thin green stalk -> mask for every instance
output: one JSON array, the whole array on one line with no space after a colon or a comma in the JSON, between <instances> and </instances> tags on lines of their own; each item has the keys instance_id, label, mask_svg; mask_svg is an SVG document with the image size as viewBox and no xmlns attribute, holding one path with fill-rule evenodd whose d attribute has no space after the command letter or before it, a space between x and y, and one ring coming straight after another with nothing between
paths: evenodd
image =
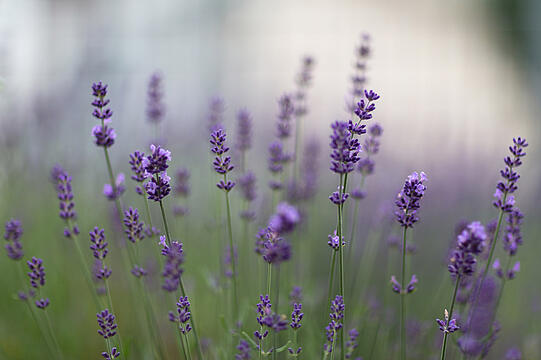
<instances>
[{"instance_id":1,"label":"thin green stalk","mask_svg":"<svg viewBox=\"0 0 541 360\"><path fill-rule=\"evenodd\" d=\"M273 300L275 304L275 312L279 314L279 308L280 286L280 264L277 264L276 273L275 295L273 298ZM274 331L273 334L273 348L276 349L278 344L278 335L276 331ZM272 356L274 360L276 360L277 355L276 351L273 351Z\"/></svg>"},{"instance_id":2,"label":"thin green stalk","mask_svg":"<svg viewBox=\"0 0 541 360\"><path fill-rule=\"evenodd\" d=\"M342 228L343 208L342 204L338 206L338 229L337 233L339 241L339 265L340 287L340 294L344 300L345 293L344 284L344 256L343 254L344 250L342 244ZM343 326L340 330L341 356L342 360L345 358L345 352L344 333ZM344 308L342 321L345 326L346 322L345 310ZM343 190L341 186L340 191L340 199L342 199ZM344 187L347 181L347 176L344 180Z\"/></svg>"},{"instance_id":3,"label":"thin green stalk","mask_svg":"<svg viewBox=\"0 0 541 360\"><path fill-rule=\"evenodd\" d=\"M57 356L61 359L63 359L63 357L62 352L56 337L50 318L48 314L47 309L43 309L43 311L45 315L46 320L49 331L55 347L55 351L57 352Z\"/></svg>"},{"instance_id":4,"label":"thin green stalk","mask_svg":"<svg viewBox=\"0 0 541 360\"><path fill-rule=\"evenodd\" d=\"M458 290L461 277L462 276L458 275L456 281L455 287L451 304L449 314L449 318L446 322L446 326L448 326L449 322L452 318L455 303L456 297ZM447 343L448 332L447 330L444 334L444 335L441 352L441 360L444 360L445 358L446 347Z\"/></svg>"},{"instance_id":5,"label":"thin green stalk","mask_svg":"<svg viewBox=\"0 0 541 360\"><path fill-rule=\"evenodd\" d=\"M149 299L148 294L145 290L144 286L143 279L135 279L139 285L139 289L143 296L144 305L146 317L148 325L150 335L156 351L162 360L166 358L164 349L165 347L162 338L159 333L159 329L156 325L157 323L152 306Z\"/></svg>"},{"instance_id":6,"label":"thin green stalk","mask_svg":"<svg viewBox=\"0 0 541 360\"><path fill-rule=\"evenodd\" d=\"M55 359L55 354L53 350L53 346L51 345L51 341L45 330L43 329L39 320L38 319L34 309L28 300L27 300L25 301L24 301L27 306L32 317L43 337L46 343L47 347L48 350L52 358Z\"/></svg>"},{"instance_id":7,"label":"thin green stalk","mask_svg":"<svg viewBox=\"0 0 541 360\"><path fill-rule=\"evenodd\" d=\"M198 334L196 327L194 316L194 312L192 310L191 312L191 319L192 329L194 336L199 359L203 359L203 357ZM186 292L183 283L182 278L180 278L179 281L180 288L181 290L181 294L186 297Z\"/></svg>"},{"instance_id":8,"label":"thin green stalk","mask_svg":"<svg viewBox=\"0 0 541 360\"><path fill-rule=\"evenodd\" d=\"M181 345L182 350L184 357L184 359L188 359L186 351L186 347L187 347L185 344L184 339L182 335L177 326L175 326L175 332L177 332Z\"/></svg>"},{"instance_id":9,"label":"thin green stalk","mask_svg":"<svg viewBox=\"0 0 541 360\"><path fill-rule=\"evenodd\" d=\"M272 273L272 265L273 264L269 263L268 264L267 270L268 268L267 275L267 296L268 294L270 298L271 289Z\"/></svg>"},{"instance_id":10,"label":"thin green stalk","mask_svg":"<svg viewBox=\"0 0 541 360\"><path fill-rule=\"evenodd\" d=\"M401 289L400 298L401 305L400 316L400 339L401 359L404 360L406 359L406 338L405 319L406 313L405 294L405 283L406 261L406 233L407 227L404 227L403 234L402 259Z\"/></svg>"},{"instance_id":11,"label":"thin green stalk","mask_svg":"<svg viewBox=\"0 0 541 360\"><path fill-rule=\"evenodd\" d=\"M162 200L159 201L164 227L165 227L166 235L166 241L169 247L171 244L171 237L167 220Z\"/></svg>"},{"instance_id":12,"label":"thin green stalk","mask_svg":"<svg viewBox=\"0 0 541 360\"><path fill-rule=\"evenodd\" d=\"M232 265L233 295L233 315L235 327L238 320L238 292L237 281L236 260L234 254L234 246L232 228L232 220L230 206L229 195L229 191L224 191L225 193L228 228L228 229L231 265ZM224 182L227 183L227 176L228 175L224 174Z\"/></svg>"},{"instance_id":13,"label":"thin green stalk","mask_svg":"<svg viewBox=\"0 0 541 360\"><path fill-rule=\"evenodd\" d=\"M187 336L187 334L186 334L184 335L183 335L185 339L186 346L188 355L188 359L190 359L191 360L192 358L190 347L189 340Z\"/></svg>"},{"instance_id":14,"label":"thin green stalk","mask_svg":"<svg viewBox=\"0 0 541 360\"><path fill-rule=\"evenodd\" d=\"M111 164L107 148L108 147L104 147L104 151L107 167L113 193L113 194L117 195L117 188L114 175ZM119 221L122 221L123 217L122 206L120 202L119 196L115 196L115 203L118 213L119 217Z\"/></svg>"}]
</instances>

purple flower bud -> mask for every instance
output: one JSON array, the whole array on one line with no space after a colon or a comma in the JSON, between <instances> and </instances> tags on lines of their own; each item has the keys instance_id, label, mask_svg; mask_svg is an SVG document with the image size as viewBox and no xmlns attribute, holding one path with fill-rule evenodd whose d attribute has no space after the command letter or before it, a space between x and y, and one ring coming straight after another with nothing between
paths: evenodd
<instances>
[{"instance_id":1,"label":"purple flower bud","mask_svg":"<svg viewBox=\"0 0 541 360\"><path fill-rule=\"evenodd\" d=\"M116 317L106 309L97 314L97 320L99 328L98 333L105 339L111 338L116 335L117 324L115 322Z\"/></svg>"},{"instance_id":2,"label":"purple flower bud","mask_svg":"<svg viewBox=\"0 0 541 360\"><path fill-rule=\"evenodd\" d=\"M275 214L270 217L269 224L269 228L274 232L280 234L284 234L293 231L300 220L300 215L297 208L287 203L283 202L283 203L278 204Z\"/></svg>"},{"instance_id":3,"label":"purple flower bud","mask_svg":"<svg viewBox=\"0 0 541 360\"><path fill-rule=\"evenodd\" d=\"M129 241L133 243L143 240L145 236L143 229L144 227L144 223L140 221L140 218L138 210L131 207L124 212L124 217L123 221L125 229L124 230L127 236Z\"/></svg>"},{"instance_id":4,"label":"purple flower bud","mask_svg":"<svg viewBox=\"0 0 541 360\"><path fill-rule=\"evenodd\" d=\"M113 201L121 196L125 191L125 187L124 182L125 178L123 173L119 173L116 178L114 186L110 184L105 184L103 189L103 193L106 197L108 199L112 201Z\"/></svg>"},{"instance_id":5,"label":"purple flower bud","mask_svg":"<svg viewBox=\"0 0 541 360\"><path fill-rule=\"evenodd\" d=\"M424 172L419 173L413 172L406 180L403 188L397 196L395 203L398 209L395 213L397 221L405 228L412 227L419 219L417 216L417 211L420 207L420 201L424 194L426 187L423 183L427 181L427 178Z\"/></svg>"},{"instance_id":6,"label":"purple flower bud","mask_svg":"<svg viewBox=\"0 0 541 360\"><path fill-rule=\"evenodd\" d=\"M7 252L8 257L14 260L20 260L24 255L22 245L20 241L23 231L22 226L20 220L12 219L5 223L5 231L4 238L8 243L4 246Z\"/></svg>"},{"instance_id":7,"label":"purple flower bud","mask_svg":"<svg viewBox=\"0 0 541 360\"><path fill-rule=\"evenodd\" d=\"M165 106L162 101L163 97L163 87L162 82L163 82L161 74L158 72L156 72L151 75L148 85L147 94L147 117L150 123L159 123L163 118L165 110Z\"/></svg>"},{"instance_id":8,"label":"purple flower bud","mask_svg":"<svg viewBox=\"0 0 541 360\"><path fill-rule=\"evenodd\" d=\"M192 328L189 322L191 318L191 313L189 307L190 307L190 303L187 296L181 296L178 301L176 305L177 305L176 313L169 311L169 320L178 324L178 328L180 332L184 335L191 331Z\"/></svg>"}]
</instances>

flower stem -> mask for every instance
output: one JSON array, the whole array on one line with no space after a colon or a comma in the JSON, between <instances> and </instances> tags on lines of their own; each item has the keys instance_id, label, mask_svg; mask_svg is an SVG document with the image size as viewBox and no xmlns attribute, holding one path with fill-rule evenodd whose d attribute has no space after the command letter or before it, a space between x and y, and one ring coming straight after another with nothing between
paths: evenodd
<instances>
[{"instance_id":1,"label":"flower stem","mask_svg":"<svg viewBox=\"0 0 541 360\"><path fill-rule=\"evenodd\" d=\"M400 300L401 304L400 317L400 346L401 352L400 359L405 360L406 358L406 334L405 321L406 313L405 294L405 283L406 261L406 235L407 227L404 227L403 234L402 257L401 287Z\"/></svg>"},{"instance_id":2,"label":"flower stem","mask_svg":"<svg viewBox=\"0 0 541 360\"><path fill-rule=\"evenodd\" d=\"M461 275L459 274L456 279L456 282L452 300L449 313L449 318L446 322L446 326L448 326L449 322L452 318L455 303L456 297L458 291L459 285L461 279ZM447 339L449 332L445 330L444 334L441 352L441 360L445 360L445 356L447 341Z\"/></svg>"},{"instance_id":3,"label":"flower stem","mask_svg":"<svg viewBox=\"0 0 541 360\"><path fill-rule=\"evenodd\" d=\"M55 335L50 318L48 314L47 309L43 309L44 311L45 316L48 328L55 347L55 350L59 359L63 359L63 356L58 342Z\"/></svg>"},{"instance_id":4,"label":"flower stem","mask_svg":"<svg viewBox=\"0 0 541 360\"><path fill-rule=\"evenodd\" d=\"M165 227L166 235L166 241L169 247L171 244L171 236L169 230L168 224L162 200L159 201L164 227Z\"/></svg>"},{"instance_id":5,"label":"flower stem","mask_svg":"<svg viewBox=\"0 0 541 360\"><path fill-rule=\"evenodd\" d=\"M229 242L231 263L232 267L233 293L233 313L234 323L235 329L238 319L238 296L237 281L236 260L234 254L234 246L232 228L232 222L229 197L229 192L225 191L226 206L228 227ZM227 177L224 173L224 182L227 183Z\"/></svg>"},{"instance_id":6,"label":"flower stem","mask_svg":"<svg viewBox=\"0 0 541 360\"><path fill-rule=\"evenodd\" d=\"M337 233L339 241L339 270L340 282L339 287L340 293L345 303L344 294L344 256L344 251L342 243L343 204L338 205L338 222ZM345 308L343 312L343 317L342 321L344 325L340 330L341 358L343 360L345 357L344 328L346 323ZM347 173L343 181L344 187L342 187L342 173L340 176L340 185L341 185L339 190L340 200L342 200L343 192L345 191L345 187L347 183Z\"/></svg>"}]
</instances>

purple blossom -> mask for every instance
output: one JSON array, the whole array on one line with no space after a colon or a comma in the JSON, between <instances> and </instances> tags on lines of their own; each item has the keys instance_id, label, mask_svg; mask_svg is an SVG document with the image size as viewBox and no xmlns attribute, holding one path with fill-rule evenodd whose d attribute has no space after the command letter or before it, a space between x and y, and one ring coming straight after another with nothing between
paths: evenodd
<instances>
[{"instance_id":1,"label":"purple blossom","mask_svg":"<svg viewBox=\"0 0 541 360\"><path fill-rule=\"evenodd\" d=\"M329 200L336 205L340 205L345 203L345 202L349 196L349 193L340 193L339 191L335 191L329 196Z\"/></svg>"},{"instance_id":2,"label":"purple blossom","mask_svg":"<svg viewBox=\"0 0 541 360\"><path fill-rule=\"evenodd\" d=\"M482 253L486 245L487 236L483 225L479 222L471 222L458 236L456 249L451 254L449 261L448 269L452 276L472 275L475 271L476 257Z\"/></svg>"},{"instance_id":3,"label":"purple blossom","mask_svg":"<svg viewBox=\"0 0 541 360\"><path fill-rule=\"evenodd\" d=\"M260 301L257 305L257 315L256 319L261 326L265 326L277 333L287 329L289 324L286 318L272 311L272 306L268 295L260 295ZM255 331L254 335L258 340L262 340L264 338L269 334L267 329L263 334L259 331Z\"/></svg>"},{"instance_id":4,"label":"purple blossom","mask_svg":"<svg viewBox=\"0 0 541 360\"><path fill-rule=\"evenodd\" d=\"M415 291L416 289L415 285L418 283L418 279L414 273L411 278L405 289L402 289L402 287L400 283L399 283L394 275L391 278L391 285L393 292L400 294L409 294Z\"/></svg>"},{"instance_id":5,"label":"purple blossom","mask_svg":"<svg viewBox=\"0 0 541 360\"><path fill-rule=\"evenodd\" d=\"M245 109L241 109L237 114L237 136L236 147L241 153L246 151L251 148L252 144L252 122L253 122L251 114Z\"/></svg>"},{"instance_id":6,"label":"purple blossom","mask_svg":"<svg viewBox=\"0 0 541 360\"><path fill-rule=\"evenodd\" d=\"M226 180L226 175L235 168L231 163L231 156L222 156L229 151L229 147L225 144L226 138L226 134L224 130L218 129L211 134L210 144L212 145L211 150L216 156L213 162L213 166L215 171L219 174L224 175L224 179L219 181L217 184L218 188L227 192L229 192L235 185L235 183L229 180Z\"/></svg>"},{"instance_id":7,"label":"purple blossom","mask_svg":"<svg viewBox=\"0 0 541 360\"><path fill-rule=\"evenodd\" d=\"M324 351L329 354L332 352L337 332L343 327L342 321L344 314L345 307L342 296L337 295L331 303L330 307L330 311L329 318L330 316L330 321L326 328L326 337L327 341L324 345Z\"/></svg>"},{"instance_id":8,"label":"purple blossom","mask_svg":"<svg viewBox=\"0 0 541 360\"><path fill-rule=\"evenodd\" d=\"M496 274L499 278L504 278L504 276L507 280L511 280L515 278L518 272L520 272L520 263L519 261L515 262L515 263L512 268L508 270L506 274L504 274L504 269L503 271L499 258L495 259L492 266Z\"/></svg>"},{"instance_id":9,"label":"purple blossom","mask_svg":"<svg viewBox=\"0 0 541 360\"><path fill-rule=\"evenodd\" d=\"M162 173L166 171L169 166L168 162L171 161L171 152L165 149L158 145L151 144L150 146L151 154L142 160L142 164L146 172L153 175Z\"/></svg>"},{"instance_id":10,"label":"purple blossom","mask_svg":"<svg viewBox=\"0 0 541 360\"><path fill-rule=\"evenodd\" d=\"M190 307L190 303L187 296L181 296L176 304L177 306L176 313L171 311L169 313L169 320L178 324L178 328L182 334L186 335L192 328L189 322L191 318L191 313L189 307Z\"/></svg>"},{"instance_id":11,"label":"purple blossom","mask_svg":"<svg viewBox=\"0 0 541 360\"><path fill-rule=\"evenodd\" d=\"M56 175L56 184L57 196L59 200L59 216L66 221L68 225L64 230L64 235L68 238L79 233L79 230L76 224L73 225L72 230L70 230L69 222L74 221L77 215L75 211L75 204L73 200L73 193L71 183L72 179L65 170L60 170Z\"/></svg>"},{"instance_id":12,"label":"purple blossom","mask_svg":"<svg viewBox=\"0 0 541 360\"><path fill-rule=\"evenodd\" d=\"M165 110L165 106L163 103L163 80L161 74L158 72L156 72L151 75L148 85L147 94L147 117L150 123L159 123L163 118Z\"/></svg>"},{"instance_id":13,"label":"purple blossom","mask_svg":"<svg viewBox=\"0 0 541 360\"><path fill-rule=\"evenodd\" d=\"M284 202L277 205L275 214L272 215L269 221L269 228L274 232L280 234L284 234L293 231L300 220L300 215L296 207Z\"/></svg>"},{"instance_id":14,"label":"purple blossom","mask_svg":"<svg viewBox=\"0 0 541 360\"><path fill-rule=\"evenodd\" d=\"M140 278L147 275L147 271L143 268L137 265L133 265L135 266L131 269L130 273L136 277L136 278Z\"/></svg>"},{"instance_id":15,"label":"purple blossom","mask_svg":"<svg viewBox=\"0 0 541 360\"><path fill-rule=\"evenodd\" d=\"M45 270L43 266L43 260L32 256L31 260L27 261L27 264L30 270L27 274L29 277L31 286L39 291L39 288L45 286ZM48 298L41 298L35 301L35 305L40 309L44 309L48 306L50 302ZM34 296L35 292L32 290L29 291L30 296Z\"/></svg>"},{"instance_id":16,"label":"purple blossom","mask_svg":"<svg viewBox=\"0 0 541 360\"><path fill-rule=\"evenodd\" d=\"M423 184L428 180L424 172L419 173L413 172L406 180L403 188L397 196L395 203L398 209L395 213L397 221L404 227L411 228L419 219L417 215L417 212L420 207L420 202L426 190L426 186Z\"/></svg>"},{"instance_id":17,"label":"purple blossom","mask_svg":"<svg viewBox=\"0 0 541 360\"><path fill-rule=\"evenodd\" d=\"M175 190L175 194L180 197L186 197L189 195L190 191L189 178L190 180L190 173L188 169L184 168L180 168L176 170L175 177L176 183L174 188Z\"/></svg>"},{"instance_id":18,"label":"purple blossom","mask_svg":"<svg viewBox=\"0 0 541 360\"><path fill-rule=\"evenodd\" d=\"M339 250L340 246L340 241L335 229L334 234L329 234L328 237L328 244L332 249L336 251ZM343 242L344 237L342 235L342 241L341 243L343 247L345 244L344 240Z\"/></svg>"},{"instance_id":19,"label":"purple blossom","mask_svg":"<svg viewBox=\"0 0 541 360\"><path fill-rule=\"evenodd\" d=\"M494 195L495 199L493 203L494 206L505 212L511 212L515 201L513 194L518 188L517 183L520 177L520 175L514 170L522 164L521 158L525 156L524 148L528 146L528 144L525 139L519 137L513 139L513 145L509 147L512 156L506 156L504 162L507 167L499 172L504 180L498 182L496 191Z\"/></svg>"},{"instance_id":20,"label":"purple blossom","mask_svg":"<svg viewBox=\"0 0 541 360\"><path fill-rule=\"evenodd\" d=\"M293 310L291 314L291 318L290 327L294 330L298 330L302 325L301 326L301 321L304 315L304 313L302 313L302 304L296 302L293 306Z\"/></svg>"},{"instance_id":21,"label":"purple blossom","mask_svg":"<svg viewBox=\"0 0 541 360\"><path fill-rule=\"evenodd\" d=\"M302 64L300 72L297 75L295 80L297 87L294 100L295 100L294 111L296 117L301 117L307 114L307 108L305 102L306 96L306 92L307 88L311 85L313 76L312 74L315 62L312 56L304 56L302 59Z\"/></svg>"},{"instance_id":22,"label":"purple blossom","mask_svg":"<svg viewBox=\"0 0 541 360\"><path fill-rule=\"evenodd\" d=\"M522 245L522 235L520 227L523 221L524 215L517 206L508 213L506 220L507 223L504 234L503 239L504 250L509 253L510 257L516 254L519 245Z\"/></svg>"},{"instance_id":23,"label":"purple blossom","mask_svg":"<svg viewBox=\"0 0 541 360\"><path fill-rule=\"evenodd\" d=\"M5 223L5 231L4 238L7 242L5 246L7 253L8 257L14 260L20 260L24 255L23 249L21 244L20 239L23 233L22 225L20 221L15 219L11 219Z\"/></svg>"},{"instance_id":24,"label":"purple blossom","mask_svg":"<svg viewBox=\"0 0 541 360\"><path fill-rule=\"evenodd\" d=\"M116 335L117 324L115 322L116 317L106 309L97 314L97 322L99 327L98 332L104 339L108 339Z\"/></svg>"},{"instance_id":25,"label":"purple blossom","mask_svg":"<svg viewBox=\"0 0 541 360\"><path fill-rule=\"evenodd\" d=\"M353 171L354 165L359 159L360 145L358 139L354 139L352 133L348 128L348 123L341 121L335 121L331 126L332 130L330 148L331 146L331 171L340 174L345 174Z\"/></svg>"},{"instance_id":26,"label":"purple blossom","mask_svg":"<svg viewBox=\"0 0 541 360\"><path fill-rule=\"evenodd\" d=\"M288 241L279 236L280 235L269 228L266 229L263 229L258 232L256 243L256 253L260 254L266 263L274 264L278 264L289 259L291 256L291 246Z\"/></svg>"},{"instance_id":27,"label":"purple blossom","mask_svg":"<svg viewBox=\"0 0 541 360\"><path fill-rule=\"evenodd\" d=\"M40 309L45 309L50 303L50 302L49 298L42 298L35 301L35 303L36 307Z\"/></svg>"},{"instance_id":28,"label":"purple blossom","mask_svg":"<svg viewBox=\"0 0 541 360\"><path fill-rule=\"evenodd\" d=\"M234 274L232 269L233 269L231 257L231 248L227 245L224 250L223 256L225 269L225 276L231 278ZM237 264L238 260L238 251L237 246L233 246L233 253L235 264Z\"/></svg>"},{"instance_id":29,"label":"purple blossom","mask_svg":"<svg viewBox=\"0 0 541 360\"><path fill-rule=\"evenodd\" d=\"M119 357L120 356L120 352L118 351L116 347L113 347L110 354L106 352L102 352L102 357L106 360L112 360Z\"/></svg>"},{"instance_id":30,"label":"purple blossom","mask_svg":"<svg viewBox=\"0 0 541 360\"><path fill-rule=\"evenodd\" d=\"M251 202L255 200L257 196L256 187L256 177L253 172L249 171L241 176L237 181L239 185L240 189L240 194L246 201Z\"/></svg>"},{"instance_id":31,"label":"purple blossom","mask_svg":"<svg viewBox=\"0 0 541 360\"><path fill-rule=\"evenodd\" d=\"M112 146L116 137L114 130L110 126L110 119L113 113L108 106L110 100L105 98L107 94L107 85L103 85L101 81L92 85L92 94L95 98L92 103L94 109L92 115L101 121L101 124L93 127L92 133L95 138L95 144L106 148Z\"/></svg>"},{"instance_id":32,"label":"purple blossom","mask_svg":"<svg viewBox=\"0 0 541 360\"><path fill-rule=\"evenodd\" d=\"M108 244L105 240L105 236L104 229L99 229L98 227L94 227L93 231L89 233L91 243L90 248L93 252L93 255L95 259L101 260L105 259L108 253L108 247L107 249Z\"/></svg>"},{"instance_id":33,"label":"purple blossom","mask_svg":"<svg viewBox=\"0 0 541 360\"><path fill-rule=\"evenodd\" d=\"M346 343L346 352L345 357L346 359L350 359L352 357L354 350L358 347L358 343L357 339L359 335L359 332L354 328L348 332L348 334L349 338Z\"/></svg>"},{"instance_id":34,"label":"purple blossom","mask_svg":"<svg viewBox=\"0 0 541 360\"><path fill-rule=\"evenodd\" d=\"M235 360L247 360L251 359L251 349L249 343L246 341L241 339L238 346L236 347L239 352L235 355Z\"/></svg>"},{"instance_id":35,"label":"purple blossom","mask_svg":"<svg viewBox=\"0 0 541 360\"><path fill-rule=\"evenodd\" d=\"M447 310L448 309L445 309L444 314L444 320L438 319L436 319L436 321L439 326L440 331L444 333L452 333L459 329L461 329L457 326L457 322L455 318L451 319L449 319L449 314Z\"/></svg>"},{"instance_id":36,"label":"purple blossom","mask_svg":"<svg viewBox=\"0 0 541 360\"><path fill-rule=\"evenodd\" d=\"M123 221L124 225L124 232L126 233L128 240L134 243L143 240L145 236L144 230L144 223L140 221L140 216L138 210L131 207L124 212L124 217Z\"/></svg>"},{"instance_id":37,"label":"purple blossom","mask_svg":"<svg viewBox=\"0 0 541 360\"><path fill-rule=\"evenodd\" d=\"M512 348L511 348L507 351L505 356L505 360L521 360L522 358L522 354L520 350L518 348L514 347Z\"/></svg>"},{"instance_id":38,"label":"purple blossom","mask_svg":"<svg viewBox=\"0 0 541 360\"><path fill-rule=\"evenodd\" d=\"M155 174L155 176L150 178L150 180L145 185L145 190L147 194L149 199L157 202L160 201L168 195L171 191L171 187L170 182L171 178L168 176L166 172L159 174Z\"/></svg>"},{"instance_id":39,"label":"purple blossom","mask_svg":"<svg viewBox=\"0 0 541 360\"><path fill-rule=\"evenodd\" d=\"M351 97L347 103L349 112L353 112L355 109L355 100L363 95L367 79L366 77L367 61L370 56L370 48L369 46L370 38L368 34L361 34L361 41L355 51L355 62L354 66L355 72L351 79L352 87L350 91Z\"/></svg>"},{"instance_id":40,"label":"purple blossom","mask_svg":"<svg viewBox=\"0 0 541 360\"><path fill-rule=\"evenodd\" d=\"M170 246L165 244L165 237L160 237L160 243L163 247L162 251L162 255L165 256L165 262L162 274L164 281L162 288L167 291L170 292L176 291L180 283L180 278L183 272L182 264L184 263L184 256L182 243L176 241L172 241Z\"/></svg>"},{"instance_id":41,"label":"purple blossom","mask_svg":"<svg viewBox=\"0 0 541 360\"><path fill-rule=\"evenodd\" d=\"M292 130L291 127L292 118L295 112L293 98L290 94L285 94L278 100L279 108L277 128L277 134L278 138L283 139L290 138Z\"/></svg>"},{"instance_id":42,"label":"purple blossom","mask_svg":"<svg viewBox=\"0 0 541 360\"><path fill-rule=\"evenodd\" d=\"M114 186L110 184L105 184L103 189L103 193L106 197L108 199L113 201L121 196L125 191L125 184L124 186L125 177L123 173L119 173L116 178Z\"/></svg>"},{"instance_id":43,"label":"purple blossom","mask_svg":"<svg viewBox=\"0 0 541 360\"><path fill-rule=\"evenodd\" d=\"M129 155L130 159L129 164L131 165L131 169L133 173L130 178L135 181L141 183L145 181L145 179L149 177L149 174L146 172L144 164L145 154L136 150L135 152Z\"/></svg>"},{"instance_id":44,"label":"purple blossom","mask_svg":"<svg viewBox=\"0 0 541 360\"><path fill-rule=\"evenodd\" d=\"M294 305L296 303L300 303L303 299L302 292L302 288L299 286L294 286L289 294L290 305Z\"/></svg>"}]
</instances>

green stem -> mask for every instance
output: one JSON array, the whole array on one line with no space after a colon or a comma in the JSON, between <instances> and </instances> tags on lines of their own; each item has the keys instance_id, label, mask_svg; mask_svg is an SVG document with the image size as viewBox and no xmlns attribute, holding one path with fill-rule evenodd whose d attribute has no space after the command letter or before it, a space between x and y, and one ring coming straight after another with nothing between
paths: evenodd
<instances>
[{"instance_id":1,"label":"green stem","mask_svg":"<svg viewBox=\"0 0 541 360\"><path fill-rule=\"evenodd\" d=\"M269 263L268 264L267 270L268 268L267 275L267 296L268 294L270 298L271 289L272 271L272 265L273 264Z\"/></svg>"},{"instance_id":2,"label":"green stem","mask_svg":"<svg viewBox=\"0 0 541 360\"><path fill-rule=\"evenodd\" d=\"M232 228L232 220L230 206L229 196L229 192L225 191L226 206L228 227L229 242L230 252L230 256L232 268L233 294L233 313L234 323L235 329L238 319L238 294L237 281L236 260L234 254L234 246ZM227 177L224 173L224 182L227 183Z\"/></svg>"},{"instance_id":3,"label":"green stem","mask_svg":"<svg viewBox=\"0 0 541 360\"><path fill-rule=\"evenodd\" d=\"M405 319L406 313L405 294L405 283L406 261L406 233L407 227L404 227L403 234L402 259L401 287L400 300L401 304L400 319L400 339L401 359L404 360L406 359L406 338Z\"/></svg>"},{"instance_id":4,"label":"green stem","mask_svg":"<svg viewBox=\"0 0 541 360\"><path fill-rule=\"evenodd\" d=\"M164 227L165 227L166 235L166 241L169 247L171 245L171 241L172 241L171 237L167 220L162 200L159 201Z\"/></svg>"},{"instance_id":5,"label":"green stem","mask_svg":"<svg viewBox=\"0 0 541 360\"><path fill-rule=\"evenodd\" d=\"M338 226L337 233L339 241L339 265L340 287L340 294L344 300L345 293L344 284L344 256L343 254L344 250L342 244L342 232L343 204L338 206ZM343 360L345 356L344 330L343 329L346 323L345 308L343 312L343 317L342 321L343 325L340 330L341 358ZM341 186L340 191L340 199L342 199L343 189ZM346 186L347 180L347 176L344 180L344 187ZM340 179L341 184L343 179Z\"/></svg>"},{"instance_id":6,"label":"green stem","mask_svg":"<svg viewBox=\"0 0 541 360\"><path fill-rule=\"evenodd\" d=\"M121 222L123 218L123 215L122 206L120 202L119 196L116 196L117 192L117 188L114 175L111 164L110 159L108 152L107 147L104 147L104 151L107 167L110 180L113 193L114 195L115 193L115 203L119 217L119 221Z\"/></svg>"},{"instance_id":7,"label":"green stem","mask_svg":"<svg viewBox=\"0 0 541 360\"><path fill-rule=\"evenodd\" d=\"M58 342L54 332L50 318L48 314L47 309L43 309L45 316L48 328L55 347L55 350L58 355L57 355L60 359L64 359Z\"/></svg>"},{"instance_id":8,"label":"green stem","mask_svg":"<svg viewBox=\"0 0 541 360\"><path fill-rule=\"evenodd\" d=\"M446 326L448 326L449 322L452 318L455 303L456 297L458 290L461 277L462 276L458 275L456 281L455 287L451 304L449 314L449 318L446 322ZM448 331L445 331L442 345L441 354L441 360L444 360L445 358L446 347L447 343Z\"/></svg>"}]
</instances>

